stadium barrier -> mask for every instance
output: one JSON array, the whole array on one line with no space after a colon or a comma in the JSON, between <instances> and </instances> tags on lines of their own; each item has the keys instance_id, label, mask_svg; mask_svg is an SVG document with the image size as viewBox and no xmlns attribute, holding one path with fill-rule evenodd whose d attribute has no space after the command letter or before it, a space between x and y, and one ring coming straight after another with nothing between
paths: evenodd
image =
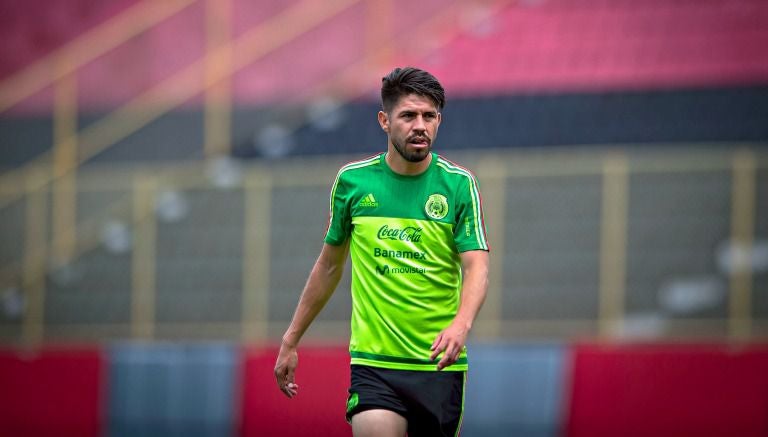
<instances>
[{"instance_id":1,"label":"stadium barrier","mask_svg":"<svg viewBox=\"0 0 768 437\"><path fill-rule=\"evenodd\" d=\"M110 365L108 395L109 403L108 412L109 436L135 436L156 437L177 436L233 436L236 410L235 383L238 377L238 350L230 344L178 344L124 343L109 347Z\"/></svg>"},{"instance_id":2,"label":"stadium barrier","mask_svg":"<svg viewBox=\"0 0 768 437\"><path fill-rule=\"evenodd\" d=\"M98 347L56 347L52 346L37 350L26 350L0 349L0 436L65 437L95 437L101 435L104 422L103 400L107 357Z\"/></svg>"},{"instance_id":3,"label":"stadium barrier","mask_svg":"<svg viewBox=\"0 0 768 437\"><path fill-rule=\"evenodd\" d=\"M580 344L574 346L567 435L571 437L634 436L728 436L755 437L768 436L768 344L754 345L724 344Z\"/></svg>"},{"instance_id":4,"label":"stadium barrier","mask_svg":"<svg viewBox=\"0 0 768 437\"><path fill-rule=\"evenodd\" d=\"M109 346L105 349L51 346L35 351L0 349L0 435L17 436L191 435L244 436L351 436L351 430L343 418L349 377L348 354L344 346L308 346L301 349L297 381L302 388L299 396L289 401L276 389L273 372L276 347L239 347L223 343L190 344L176 343L152 344L128 343ZM707 343L703 344L644 343L579 343L567 345L541 344L472 344L463 433L465 437L493 435L593 437L610 436L768 436L768 344Z\"/></svg>"}]
</instances>

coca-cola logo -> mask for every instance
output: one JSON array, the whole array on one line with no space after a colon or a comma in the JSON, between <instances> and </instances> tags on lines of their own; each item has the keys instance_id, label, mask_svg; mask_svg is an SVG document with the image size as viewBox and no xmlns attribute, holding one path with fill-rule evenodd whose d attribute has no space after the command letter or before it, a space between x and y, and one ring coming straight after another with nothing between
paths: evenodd
<instances>
[{"instance_id":1,"label":"coca-cola logo","mask_svg":"<svg viewBox=\"0 0 768 437\"><path fill-rule=\"evenodd\" d=\"M391 228L387 225L383 225L378 231L377 238L381 240L391 240L411 242L420 242L422 235L422 228L413 227L411 226L400 229L398 228Z\"/></svg>"}]
</instances>

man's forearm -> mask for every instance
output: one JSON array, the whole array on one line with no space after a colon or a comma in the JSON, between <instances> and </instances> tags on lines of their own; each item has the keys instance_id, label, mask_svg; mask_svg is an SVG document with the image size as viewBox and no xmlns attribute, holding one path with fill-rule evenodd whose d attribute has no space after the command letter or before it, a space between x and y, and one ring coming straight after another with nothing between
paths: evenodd
<instances>
[{"instance_id":1,"label":"man's forearm","mask_svg":"<svg viewBox=\"0 0 768 437\"><path fill-rule=\"evenodd\" d=\"M332 295L342 276L343 270L343 263L329 262L322 254L313 267L298 303L291 322L282 339L283 344L293 347L297 346L301 338Z\"/></svg>"},{"instance_id":2,"label":"man's forearm","mask_svg":"<svg viewBox=\"0 0 768 437\"><path fill-rule=\"evenodd\" d=\"M479 251L465 252L461 254L462 262L463 278L460 305L452 323L438 334L430 349L431 351L430 360L434 360L442 353L443 355L436 367L439 371L455 363L464 347L468 334L485 298L488 282L488 252Z\"/></svg>"},{"instance_id":3,"label":"man's forearm","mask_svg":"<svg viewBox=\"0 0 768 437\"><path fill-rule=\"evenodd\" d=\"M315 263L302 293L290 324L283 337L282 342L275 366L274 372L278 386L283 393L290 398L296 396L299 387L295 382L295 370L298 364L297 346L302 336L330 298L339 282L341 277L348 249L347 243L340 246L335 246L324 244L320 255Z\"/></svg>"}]
</instances>

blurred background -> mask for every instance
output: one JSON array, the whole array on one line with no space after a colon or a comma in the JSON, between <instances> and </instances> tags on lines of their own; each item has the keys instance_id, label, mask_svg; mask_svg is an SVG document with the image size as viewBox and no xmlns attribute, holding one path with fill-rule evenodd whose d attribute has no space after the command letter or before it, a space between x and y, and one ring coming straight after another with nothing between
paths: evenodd
<instances>
[{"instance_id":1,"label":"blurred background","mask_svg":"<svg viewBox=\"0 0 768 437\"><path fill-rule=\"evenodd\" d=\"M768 8L765 0L135 0L1 0L0 13L0 436L351 436L343 417L348 376L349 267L337 292L303 340L297 378L303 393L290 402L277 391L272 374L276 348L323 241L330 185L340 164L384 150L387 142L376 121L380 79L395 66L414 65L434 73L448 91L436 151L472 169L480 180L492 253L490 290L470 340L470 370L463 436L768 436Z\"/></svg>"}]
</instances>

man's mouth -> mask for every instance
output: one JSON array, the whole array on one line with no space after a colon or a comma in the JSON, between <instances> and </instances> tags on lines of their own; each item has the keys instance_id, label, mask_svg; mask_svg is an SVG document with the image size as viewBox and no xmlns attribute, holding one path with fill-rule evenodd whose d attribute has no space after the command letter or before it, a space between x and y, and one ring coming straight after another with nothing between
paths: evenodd
<instances>
[{"instance_id":1,"label":"man's mouth","mask_svg":"<svg viewBox=\"0 0 768 437\"><path fill-rule=\"evenodd\" d=\"M429 138L423 137L413 137L408 140L409 145L410 144L420 147L425 147L429 146L430 142Z\"/></svg>"}]
</instances>

